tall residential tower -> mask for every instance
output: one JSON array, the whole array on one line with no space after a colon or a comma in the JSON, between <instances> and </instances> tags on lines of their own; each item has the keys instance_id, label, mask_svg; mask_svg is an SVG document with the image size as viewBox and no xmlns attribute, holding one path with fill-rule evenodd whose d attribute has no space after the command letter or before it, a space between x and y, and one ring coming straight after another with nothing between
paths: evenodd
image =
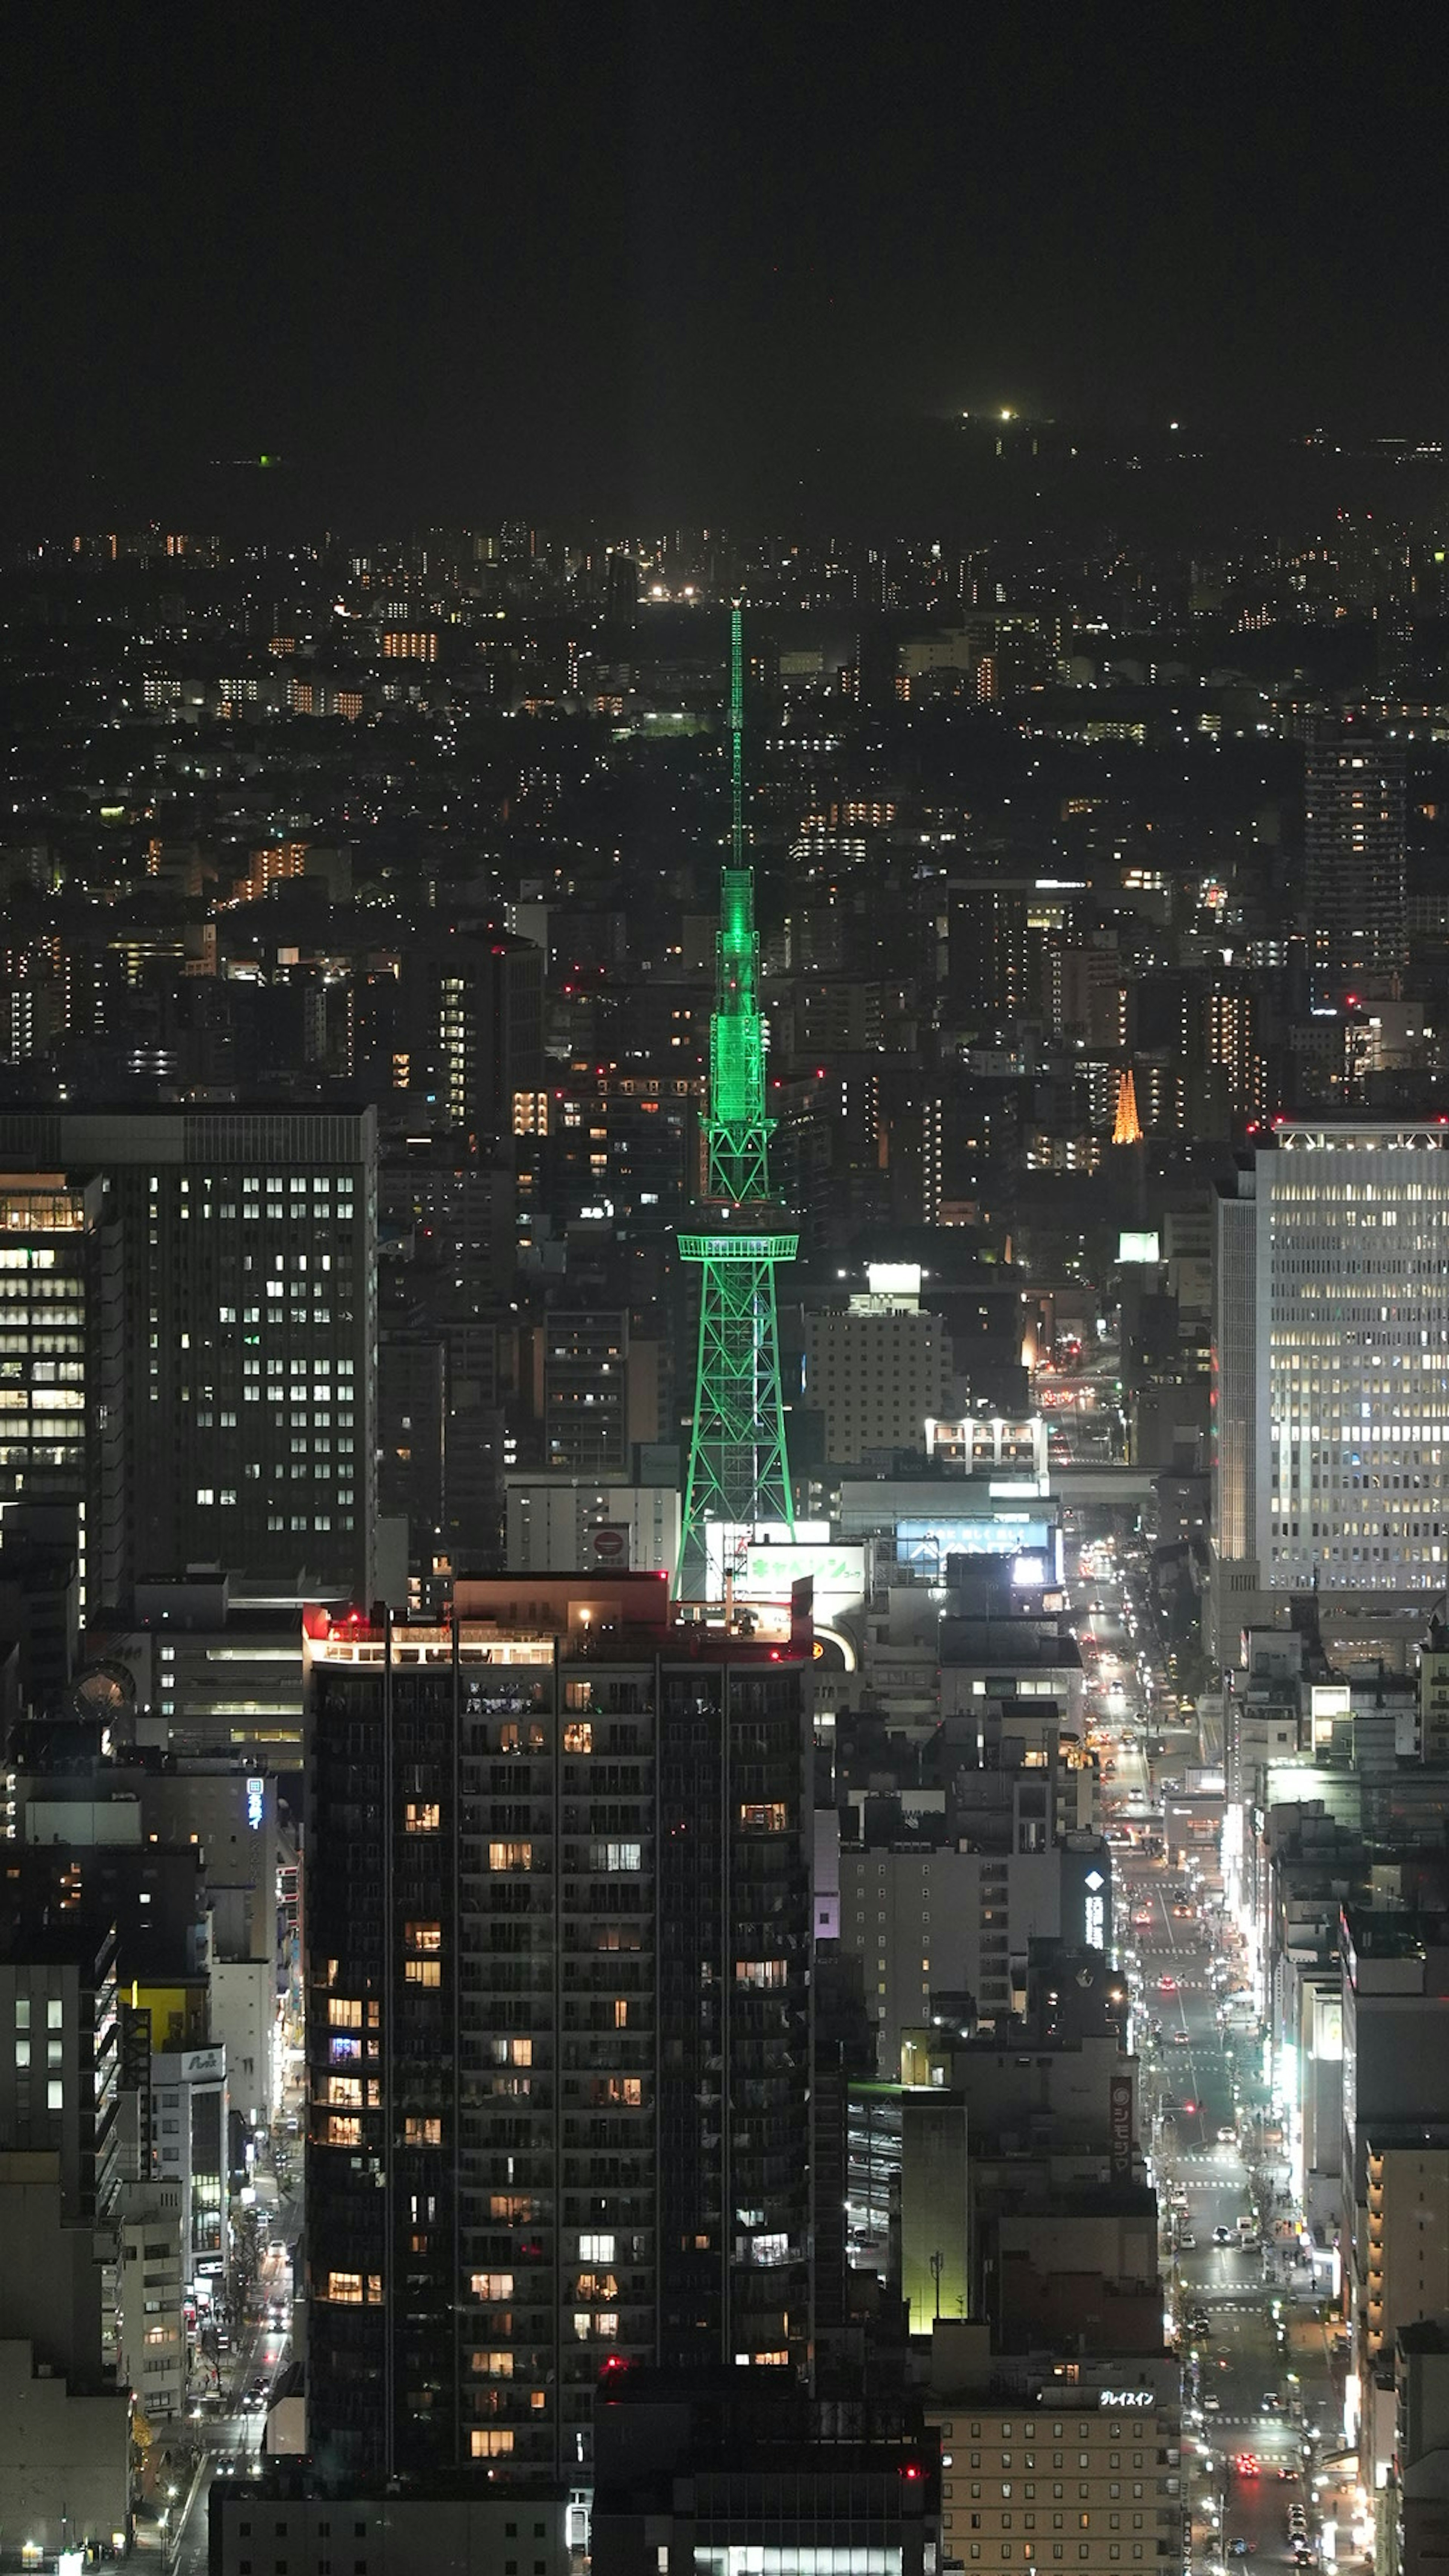
<instances>
[{"instance_id":1,"label":"tall residential tower","mask_svg":"<svg viewBox=\"0 0 1449 2576\"><path fill-rule=\"evenodd\" d=\"M711 1639L671 1617L664 1575L524 1575L459 1584L449 1625L404 1625L307 1613L309 2448L323 2467L395 2475L469 2467L495 2477L588 2478L594 2388L606 2364L803 2366L810 2313L808 1623L783 1619L751 1641Z\"/></svg>"},{"instance_id":2,"label":"tall residential tower","mask_svg":"<svg viewBox=\"0 0 1449 2576\"><path fill-rule=\"evenodd\" d=\"M1339 1003L1357 988L1383 992L1406 963L1405 862L1405 757L1402 748L1377 742L1349 727L1309 746L1305 780L1305 891L1311 954L1322 1000Z\"/></svg>"}]
</instances>

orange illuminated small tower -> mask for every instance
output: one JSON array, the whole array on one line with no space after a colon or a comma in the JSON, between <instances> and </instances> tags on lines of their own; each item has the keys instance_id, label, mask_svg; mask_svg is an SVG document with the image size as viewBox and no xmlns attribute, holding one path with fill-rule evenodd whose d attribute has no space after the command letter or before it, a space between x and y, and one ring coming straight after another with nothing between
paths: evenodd
<instances>
[{"instance_id":1,"label":"orange illuminated small tower","mask_svg":"<svg viewBox=\"0 0 1449 2576\"><path fill-rule=\"evenodd\" d=\"M1136 1103L1134 1078L1130 1067L1123 1069L1119 1077L1112 1143L1119 1146L1140 1144L1143 1134Z\"/></svg>"}]
</instances>

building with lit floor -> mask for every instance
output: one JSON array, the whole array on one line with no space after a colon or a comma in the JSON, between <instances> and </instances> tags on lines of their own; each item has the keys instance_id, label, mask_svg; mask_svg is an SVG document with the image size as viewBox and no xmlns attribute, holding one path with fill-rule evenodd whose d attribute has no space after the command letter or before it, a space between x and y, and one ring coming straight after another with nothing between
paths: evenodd
<instances>
[{"instance_id":1,"label":"building with lit floor","mask_svg":"<svg viewBox=\"0 0 1449 2576\"><path fill-rule=\"evenodd\" d=\"M1214 1434L1211 1579L1213 1643L1224 1662L1237 1662L1239 1631L1272 1620L1314 1590L1331 1655L1336 1631L1396 1610L1426 1612L1449 1580L1449 1525L1441 1501L1449 1448L1449 1152L1449 1129L1435 1122L1279 1120L1270 1146L1257 1150L1217 1200L1214 1257Z\"/></svg>"},{"instance_id":2,"label":"building with lit floor","mask_svg":"<svg viewBox=\"0 0 1449 2576\"><path fill-rule=\"evenodd\" d=\"M808 1620L755 1612L749 1639L676 1617L660 1575L517 1575L459 1584L446 1627L307 1614L309 2447L326 2472L586 2478L595 2384L603 2361L747 2363L794 2377L810 2333Z\"/></svg>"},{"instance_id":3,"label":"building with lit floor","mask_svg":"<svg viewBox=\"0 0 1449 2576\"><path fill-rule=\"evenodd\" d=\"M993 2351L986 2324L942 2319L932 2330L927 2418L941 2437L942 2553L949 2563L998 2575L1025 2565L1086 2571L1086 2576L1122 2576L1122 2570L1182 2569L1184 2521L1179 2364L1165 2352L1064 2361L1048 2355L1011 2358Z\"/></svg>"}]
</instances>

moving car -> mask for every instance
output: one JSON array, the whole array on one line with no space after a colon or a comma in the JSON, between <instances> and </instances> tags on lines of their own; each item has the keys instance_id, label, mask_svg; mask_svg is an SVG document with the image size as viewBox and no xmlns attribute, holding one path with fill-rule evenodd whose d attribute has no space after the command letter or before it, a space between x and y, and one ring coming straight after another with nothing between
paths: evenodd
<instances>
[{"instance_id":1,"label":"moving car","mask_svg":"<svg viewBox=\"0 0 1449 2576\"><path fill-rule=\"evenodd\" d=\"M1235 2144L1237 2137L1236 2128L1230 2124L1219 2125L1216 2135L1218 2144Z\"/></svg>"},{"instance_id":2,"label":"moving car","mask_svg":"<svg viewBox=\"0 0 1449 2576\"><path fill-rule=\"evenodd\" d=\"M1213 2242L1217 2245L1226 2245L1234 2241L1233 2232L1225 2224L1219 2223L1213 2228Z\"/></svg>"}]
</instances>

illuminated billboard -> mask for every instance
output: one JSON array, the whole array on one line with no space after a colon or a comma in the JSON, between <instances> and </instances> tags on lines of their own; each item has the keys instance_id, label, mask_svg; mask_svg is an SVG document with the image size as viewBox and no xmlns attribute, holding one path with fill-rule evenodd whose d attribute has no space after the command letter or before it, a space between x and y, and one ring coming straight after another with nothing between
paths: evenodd
<instances>
[{"instance_id":1,"label":"illuminated billboard","mask_svg":"<svg viewBox=\"0 0 1449 2576\"><path fill-rule=\"evenodd\" d=\"M1119 1233L1118 1265L1158 1265L1161 1259L1160 1236L1157 1231L1123 1231Z\"/></svg>"},{"instance_id":2,"label":"illuminated billboard","mask_svg":"<svg viewBox=\"0 0 1449 2576\"><path fill-rule=\"evenodd\" d=\"M741 1569L736 1579L736 1596L754 1600L788 1601L793 1583L809 1577L813 1583L813 1617L827 1623L861 1605L865 1596L865 1549L862 1544L798 1543L750 1543L744 1551Z\"/></svg>"},{"instance_id":3,"label":"illuminated billboard","mask_svg":"<svg viewBox=\"0 0 1449 2576\"><path fill-rule=\"evenodd\" d=\"M866 1264L869 1293L873 1295L895 1295L918 1296L921 1288L922 1270L919 1263L877 1263Z\"/></svg>"},{"instance_id":4,"label":"illuminated billboard","mask_svg":"<svg viewBox=\"0 0 1449 2576\"><path fill-rule=\"evenodd\" d=\"M902 1562L929 1567L944 1566L948 1556L1013 1556L1023 1553L1046 1554L1052 1542L1049 1522L1023 1513L959 1518L899 1518L895 1525L898 1557Z\"/></svg>"}]
</instances>

